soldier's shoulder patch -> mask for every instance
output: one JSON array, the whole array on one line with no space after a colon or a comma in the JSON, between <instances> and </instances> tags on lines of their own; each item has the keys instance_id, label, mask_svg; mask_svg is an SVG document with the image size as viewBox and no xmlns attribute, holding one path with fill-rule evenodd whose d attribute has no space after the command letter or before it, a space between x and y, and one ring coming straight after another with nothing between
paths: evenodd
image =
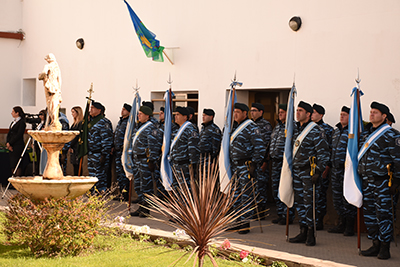
<instances>
[{"instance_id":1,"label":"soldier's shoulder patch","mask_svg":"<svg viewBox=\"0 0 400 267\"><path fill-rule=\"evenodd\" d=\"M193 137L197 137L198 136L197 131L192 131L191 136Z\"/></svg>"},{"instance_id":2,"label":"soldier's shoulder patch","mask_svg":"<svg viewBox=\"0 0 400 267\"><path fill-rule=\"evenodd\" d=\"M254 131L255 136L256 135L260 135L261 133L260 129L259 128L255 128Z\"/></svg>"},{"instance_id":3,"label":"soldier's shoulder patch","mask_svg":"<svg viewBox=\"0 0 400 267\"><path fill-rule=\"evenodd\" d=\"M267 124L266 127L267 130L270 131L272 130L272 126L269 124Z\"/></svg>"},{"instance_id":4,"label":"soldier's shoulder patch","mask_svg":"<svg viewBox=\"0 0 400 267\"><path fill-rule=\"evenodd\" d=\"M158 134L158 130L157 129L153 129L152 131L152 135L155 136L159 135Z\"/></svg>"},{"instance_id":5,"label":"soldier's shoulder patch","mask_svg":"<svg viewBox=\"0 0 400 267\"><path fill-rule=\"evenodd\" d=\"M320 137L322 138L326 138L326 135L324 131L320 131Z\"/></svg>"},{"instance_id":6,"label":"soldier's shoulder patch","mask_svg":"<svg viewBox=\"0 0 400 267\"><path fill-rule=\"evenodd\" d=\"M400 137L398 137L397 139L396 137L395 144L398 146L400 146Z\"/></svg>"}]
</instances>

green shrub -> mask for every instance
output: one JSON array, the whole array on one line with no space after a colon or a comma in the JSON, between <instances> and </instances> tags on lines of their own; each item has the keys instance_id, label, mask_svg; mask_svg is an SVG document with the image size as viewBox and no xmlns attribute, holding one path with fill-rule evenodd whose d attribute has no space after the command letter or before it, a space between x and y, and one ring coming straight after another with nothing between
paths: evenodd
<instances>
[{"instance_id":1,"label":"green shrub","mask_svg":"<svg viewBox=\"0 0 400 267\"><path fill-rule=\"evenodd\" d=\"M71 200L63 198L59 199L50 198L43 201L39 201L31 200L20 194L17 194L9 200L8 205L9 209L6 213L6 219L4 223L4 233L9 243L28 246L33 254L38 257L43 256L55 257L58 256L77 255L84 250L90 247L94 238L101 230L100 224L105 217L107 209L106 204L108 200L104 197L96 196L81 197Z\"/></svg>"}]
</instances>

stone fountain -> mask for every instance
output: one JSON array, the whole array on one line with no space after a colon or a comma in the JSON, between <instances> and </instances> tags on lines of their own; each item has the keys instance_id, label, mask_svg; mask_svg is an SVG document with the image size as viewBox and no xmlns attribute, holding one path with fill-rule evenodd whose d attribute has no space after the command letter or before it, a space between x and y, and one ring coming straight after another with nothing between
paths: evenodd
<instances>
[{"instance_id":1,"label":"stone fountain","mask_svg":"<svg viewBox=\"0 0 400 267\"><path fill-rule=\"evenodd\" d=\"M8 181L21 193L27 197L32 199L41 200L50 197L58 198L65 197L72 199L82 195L90 189L99 180L94 177L78 176L64 176L59 161L59 152L66 143L74 139L79 133L79 131L62 131L58 116L61 102L61 75L59 67L53 54L49 54L44 59L49 63L45 65L43 72L39 74L39 80L43 80L45 92L48 116L44 130L36 131L30 129L27 133L43 145L43 148L47 151L48 157L46 166L42 176L28 177L19 177L9 178Z\"/></svg>"}]
</instances>

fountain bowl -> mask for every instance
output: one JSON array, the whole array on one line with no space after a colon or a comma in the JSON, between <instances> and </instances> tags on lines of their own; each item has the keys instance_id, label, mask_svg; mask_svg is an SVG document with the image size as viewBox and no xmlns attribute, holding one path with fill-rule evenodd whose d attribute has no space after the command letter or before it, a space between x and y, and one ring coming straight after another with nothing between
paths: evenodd
<instances>
[{"instance_id":1,"label":"fountain bowl","mask_svg":"<svg viewBox=\"0 0 400 267\"><path fill-rule=\"evenodd\" d=\"M39 200L43 200L50 197L59 198L65 197L69 199L73 199L82 195L88 191L99 180L95 177L79 176L65 176L63 180L51 180L45 179L41 176L37 176L33 177L14 177L7 179L14 187L14 188L27 197L31 199Z\"/></svg>"}]
</instances>

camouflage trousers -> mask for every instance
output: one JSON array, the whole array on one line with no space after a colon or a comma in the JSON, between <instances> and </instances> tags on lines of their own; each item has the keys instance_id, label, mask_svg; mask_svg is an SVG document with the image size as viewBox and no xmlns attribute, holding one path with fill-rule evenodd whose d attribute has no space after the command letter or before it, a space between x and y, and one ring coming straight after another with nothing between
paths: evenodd
<instances>
[{"instance_id":1,"label":"camouflage trousers","mask_svg":"<svg viewBox=\"0 0 400 267\"><path fill-rule=\"evenodd\" d=\"M245 164L241 165L235 165L233 162L232 167L233 178L232 188L236 187L234 194L235 199L237 198L236 202L234 203L233 208L235 210L243 209L242 214L238 220L239 221L246 221L250 220L254 212L250 209L255 206L254 200L256 183L249 178L249 172L247 167ZM239 199L237 197L240 195Z\"/></svg>"},{"instance_id":2,"label":"camouflage trousers","mask_svg":"<svg viewBox=\"0 0 400 267\"><path fill-rule=\"evenodd\" d=\"M276 206L278 216L282 217L286 217L287 213L287 206L280 200L278 196L280 179L281 172L283 160L272 160L271 181L272 179L272 192L273 196ZM289 209L289 220L293 221L295 216L295 211L294 207L293 207Z\"/></svg>"},{"instance_id":3,"label":"camouflage trousers","mask_svg":"<svg viewBox=\"0 0 400 267\"><path fill-rule=\"evenodd\" d=\"M256 173L257 180L256 178L257 183L256 190L257 198L257 202L261 205L266 205L267 201L267 190L269 179L269 171L267 167L267 169L264 173L261 168L262 164L261 162L261 164L257 164Z\"/></svg>"},{"instance_id":4,"label":"camouflage trousers","mask_svg":"<svg viewBox=\"0 0 400 267\"><path fill-rule=\"evenodd\" d=\"M315 187L315 192L314 192L310 174L310 166L305 166L301 167L293 166L293 176L294 198L295 206L299 216L299 224L302 226L313 227L314 223L313 216L313 193L315 193L315 200L319 198L317 187Z\"/></svg>"},{"instance_id":5,"label":"camouflage trousers","mask_svg":"<svg viewBox=\"0 0 400 267\"><path fill-rule=\"evenodd\" d=\"M338 214L340 216L347 217L351 217L355 218L357 213L357 208L349 203L348 203L343 194L344 169L345 168L340 168L338 169L333 167L331 172L331 176L333 200L333 204L334 208Z\"/></svg>"},{"instance_id":6,"label":"camouflage trousers","mask_svg":"<svg viewBox=\"0 0 400 267\"><path fill-rule=\"evenodd\" d=\"M316 185L318 193L318 197L316 200L316 220L323 219L323 218L326 214L327 210L327 191L329 187L330 180L329 179L330 173L326 178L322 178L322 173L321 176L319 180L317 185Z\"/></svg>"},{"instance_id":7,"label":"camouflage trousers","mask_svg":"<svg viewBox=\"0 0 400 267\"><path fill-rule=\"evenodd\" d=\"M122 151L116 151L115 154L115 161L116 173L116 177L119 189L121 193L125 190L128 191L129 185L129 180L126 176L125 172L123 168L121 159L122 155Z\"/></svg>"},{"instance_id":8,"label":"camouflage trousers","mask_svg":"<svg viewBox=\"0 0 400 267\"><path fill-rule=\"evenodd\" d=\"M149 169L148 165L147 158L135 158L134 162L135 164L135 170L136 176L134 176L134 187L136 192L138 196L139 201L142 202L145 200L145 194L149 195L154 193L153 175L152 174Z\"/></svg>"},{"instance_id":9,"label":"camouflage trousers","mask_svg":"<svg viewBox=\"0 0 400 267\"><path fill-rule=\"evenodd\" d=\"M101 166L100 159L102 154L99 152L94 153L90 151L88 153L88 167L89 175L98 178L99 181L95 184L96 189L101 192L102 191L106 191L107 189L107 183L108 181L107 172L109 168L110 157L108 154L106 157L105 163Z\"/></svg>"},{"instance_id":10,"label":"camouflage trousers","mask_svg":"<svg viewBox=\"0 0 400 267\"><path fill-rule=\"evenodd\" d=\"M185 181L189 189L189 191L191 190L190 179L190 173L189 164L175 164L174 162L173 166L174 179L172 184L173 188L179 188L179 184L184 187L183 182ZM175 170L176 173L174 173Z\"/></svg>"},{"instance_id":11,"label":"camouflage trousers","mask_svg":"<svg viewBox=\"0 0 400 267\"><path fill-rule=\"evenodd\" d=\"M391 242L393 233L392 212L391 201L391 196L389 192L388 179L378 180L372 181L368 181L369 178L363 177L363 204L364 218L365 222L368 232L368 238L373 240L378 239L382 242Z\"/></svg>"}]
</instances>

